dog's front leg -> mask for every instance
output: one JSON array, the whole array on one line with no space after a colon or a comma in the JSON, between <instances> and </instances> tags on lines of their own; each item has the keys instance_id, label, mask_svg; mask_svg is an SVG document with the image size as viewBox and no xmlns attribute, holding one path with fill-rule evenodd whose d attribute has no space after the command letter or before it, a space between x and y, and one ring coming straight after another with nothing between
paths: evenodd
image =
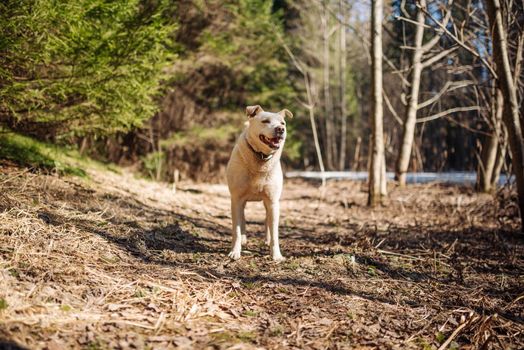
<instances>
[{"instance_id":1,"label":"dog's front leg","mask_svg":"<svg viewBox=\"0 0 524 350\"><path fill-rule=\"evenodd\" d=\"M264 206L266 211L265 228L265 236L266 234L265 244L268 246L270 246L271 242L271 234L269 220L269 201L264 201Z\"/></svg>"},{"instance_id":2,"label":"dog's front leg","mask_svg":"<svg viewBox=\"0 0 524 350\"><path fill-rule=\"evenodd\" d=\"M280 210L278 201L268 201L266 204L266 221L270 231L270 248L271 256L274 261L283 261L284 259L280 251L279 242L278 228L279 224L279 214Z\"/></svg>"},{"instance_id":3,"label":"dog's front leg","mask_svg":"<svg viewBox=\"0 0 524 350\"><path fill-rule=\"evenodd\" d=\"M232 259L236 260L240 258L241 252L242 230L242 222L244 203L236 199L232 198L231 202L232 222L232 248L228 256Z\"/></svg>"}]
</instances>

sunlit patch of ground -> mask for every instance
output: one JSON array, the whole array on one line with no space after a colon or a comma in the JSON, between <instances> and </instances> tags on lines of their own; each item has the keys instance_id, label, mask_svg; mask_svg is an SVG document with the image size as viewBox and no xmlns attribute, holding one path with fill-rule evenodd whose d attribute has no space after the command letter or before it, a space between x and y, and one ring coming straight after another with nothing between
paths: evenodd
<instances>
[{"instance_id":1,"label":"sunlit patch of ground","mask_svg":"<svg viewBox=\"0 0 524 350\"><path fill-rule=\"evenodd\" d=\"M286 261L277 265L268 259L268 250L263 243L263 205L249 202L247 209L248 245L240 261L230 262L226 257L230 242L229 198L226 186L183 183L176 192L171 186L137 179L133 175L90 170L87 178L60 177L30 172L4 162L0 167L0 343L29 348L61 349L65 347L97 349L112 348L291 348L451 348L519 349L524 347L524 240L517 230L515 211L505 192L498 197L474 194L471 189L433 185L413 186L405 190L393 189L386 206L372 210L367 207L363 184L355 182L331 182L323 193L316 184L298 181L287 182L282 203L281 242Z\"/></svg>"}]
</instances>

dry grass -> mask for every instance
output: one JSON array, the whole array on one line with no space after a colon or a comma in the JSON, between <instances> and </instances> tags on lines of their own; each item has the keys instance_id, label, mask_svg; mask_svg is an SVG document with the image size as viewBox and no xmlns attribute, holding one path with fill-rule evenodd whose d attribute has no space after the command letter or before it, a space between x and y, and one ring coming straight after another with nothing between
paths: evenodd
<instances>
[{"instance_id":1,"label":"dry grass","mask_svg":"<svg viewBox=\"0 0 524 350\"><path fill-rule=\"evenodd\" d=\"M38 174L3 163L0 167L0 343L39 349L85 348L90 349L121 348L311 348L398 349L413 348L516 349L524 347L524 241L517 231L515 213L506 194L499 202L487 195L476 195L469 189L431 185L393 191L387 206L372 211L365 206L366 195L358 182L330 183L323 202L314 186L304 182L288 182L282 206L282 250L289 260L279 265L268 260L262 233L263 205L248 204L248 250L239 262L231 262L224 257L229 245L229 199L225 186L184 184L176 194L169 186L135 179L132 175L90 171L91 180Z\"/></svg>"}]
</instances>

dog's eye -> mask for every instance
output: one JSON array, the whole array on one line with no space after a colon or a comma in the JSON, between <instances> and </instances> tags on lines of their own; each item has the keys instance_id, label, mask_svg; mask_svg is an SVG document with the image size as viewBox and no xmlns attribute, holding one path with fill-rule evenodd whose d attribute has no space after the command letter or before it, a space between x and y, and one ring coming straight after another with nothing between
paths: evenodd
<instances>
[{"instance_id":1,"label":"dog's eye","mask_svg":"<svg viewBox=\"0 0 524 350\"><path fill-rule=\"evenodd\" d=\"M270 122L270 120L266 119L267 120L263 120L262 123L267 124L271 123Z\"/></svg>"},{"instance_id":2,"label":"dog's eye","mask_svg":"<svg viewBox=\"0 0 524 350\"><path fill-rule=\"evenodd\" d=\"M281 122L281 125L285 126L287 124L285 122Z\"/></svg>"}]
</instances>

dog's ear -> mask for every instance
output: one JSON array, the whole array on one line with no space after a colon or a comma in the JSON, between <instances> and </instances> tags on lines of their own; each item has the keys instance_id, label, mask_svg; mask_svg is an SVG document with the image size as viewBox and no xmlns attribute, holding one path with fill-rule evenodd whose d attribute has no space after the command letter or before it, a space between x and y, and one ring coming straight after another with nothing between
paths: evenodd
<instances>
[{"instance_id":1,"label":"dog's ear","mask_svg":"<svg viewBox=\"0 0 524 350\"><path fill-rule=\"evenodd\" d=\"M293 118L293 114L288 110L286 109L284 109L277 113L279 114L283 117L285 118L286 117Z\"/></svg>"},{"instance_id":2,"label":"dog's ear","mask_svg":"<svg viewBox=\"0 0 524 350\"><path fill-rule=\"evenodd\" d=\"M246 109L246 115L251 118L252 117L256 116L259 113L264 111L260 105L256 105L254 106L247 106Z\"/></svg>"}]
</instances>

